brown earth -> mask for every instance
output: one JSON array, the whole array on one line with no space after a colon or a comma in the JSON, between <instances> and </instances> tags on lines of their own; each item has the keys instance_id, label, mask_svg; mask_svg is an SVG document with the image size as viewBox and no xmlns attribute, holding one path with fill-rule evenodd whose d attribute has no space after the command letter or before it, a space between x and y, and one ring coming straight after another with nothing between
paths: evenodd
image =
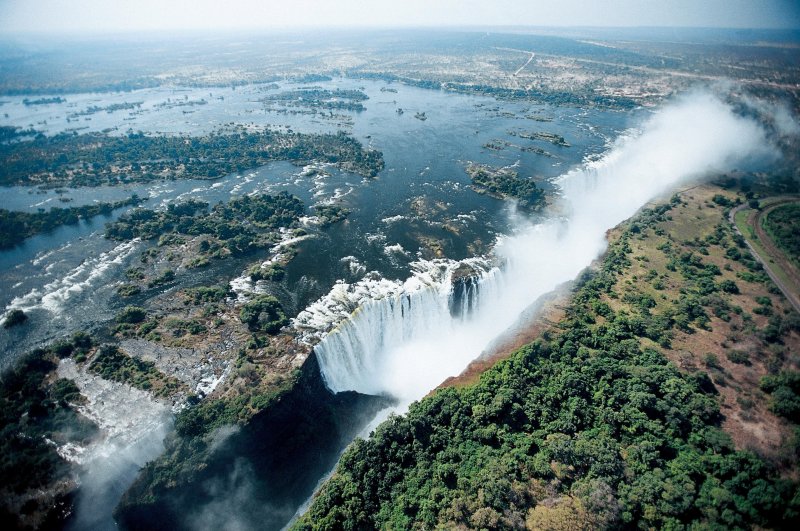
<instances>
[{"instance_id":1,"label":"brown earth","mask_svg":"<svg viewBox=\"0 0 800 531\"><path fill-rule=\"evenodd\" d=\"M507 358L515 351L539 338L543 332L551 328L564 317L569 298L568 290L562 286L555 292L542 298L535 306L539 306L533 311L528 313L528 317L523 319L507 331L491 345L459 375L448 378L435 389L449 387L465 387L477 382L481 374L492 367L497 363Z\"/></svg>"},{"instance_id":2,"label":"brown earth","mask_svg":"<svg viewBox=\"0 0 800 531\"><path fill-rule=\"evenodd\" d=\"M797 464L787 445L793 438L793 425L769 411L770 397L759 388L760 379L767 374L800 368L800 335L793 331L781 338L782 343L768 344L757 335L767 326L769 317L752 312L759 306L756 297L770 297L774 314L785 315L792 311L791 303L781 294L770 290L770 283L743 280L742 274L748 272L744 264L727 258L724 246L702 243L720 227L730 239L735 231L725 215L725 209L711 201L715 194L721 194L732 200L744 197L712 185L703 185L685 190L678 195L682 202L667 213L666 220L630 239L631 265L619 279L613 290L619 294L649 294L656 302L653 314L669 310L680 301L685 282L680 273L668 269L668 257L658 247L668 242L674 249L676 256L689 251L699 254L704 264L716 264L722 273L714 281L733 280L739 288L739 294L723 294L732 308L741 308L741 314L733 312L727 321L712 315L706 330L694 325L689 332L675 330L670 348L664 348L645 338L641 339L643 345L659 349L683 372L702 370L709 373L717 388L724 419L721 427L732 437L735 447L754 451L782 468L787 475L798 476ZM569 294L564 290L544 304L527 322L522 323L471 364L459 376L447 379L440 387L462 387L476 382L482 373L498 362L510 356L515 350L539 337L561 319L569 302ZM616 311L635 312L621 297L605 297L604 301ZM636 217L608 232L609 241L617 239ZM728 357L734 352L743 353L748 361L736 363ZM663 283L661 290L651 286L653 271Z\"/></svg>"},{"instance_id":3,"label":"brown earth","mask_svg":"<svg viewBox=\"0 0 800 531\"><path fill-rule=\"evenodd\" d=\"M797 311L800 312L800 299L798 295L800 291L800 271L785 255L777 246L771 237L764 228L762 223L766 216L776 208L783 205L798 202L796 197L776 201L765 208L755 211L749 216L748 221L754 229L756 235L769 255L768 260L763 259L767 257L761 257L765 268L769 270L774 267L771 262L775 263L785 274L788 278L788 285L775 275L771 275L778 286L784 293Z\"/></svg>"}]
</instances>

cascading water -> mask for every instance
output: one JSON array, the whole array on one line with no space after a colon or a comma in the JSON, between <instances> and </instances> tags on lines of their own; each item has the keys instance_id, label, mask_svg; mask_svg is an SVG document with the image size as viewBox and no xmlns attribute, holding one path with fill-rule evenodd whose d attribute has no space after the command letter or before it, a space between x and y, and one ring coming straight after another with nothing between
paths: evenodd
<instances>
[{"instance_id":1,"label":"cascading water","mask_svg":"<svg viewBox=\"0 0 800 531\"><path fill-rule=\"evenodd\" d=\"M649 200L705 176L731 170L752 157L774 157L763 130L755 121L737 116L731 107L709 93L697 93L684 97L654 114L637 133L619 139L604 158L567 173L560 180L566 217L531 226L521 219L515 234L500 238L494 250L495 259L504 265L500 268L483 266L467 279L454 274L463 263L442 261L418 263L416 273L404 283L368 278L360 285L339 284L329 295L298 318L296 324L323 332L316 351L326 384L335 392L353 390L368 394L388 394L400 400L400 409L423 396L447 377L459 373L495 338L510 326L530 304L562 283L573 279L605 249L605 232L631 216Z\"/></svg>"},{"instance_id":2,"label":"cascading water","mask_svg":"<svg viewBox=\"0 0 800 531\"><path fill-rule=\"evenodd\" d=\"M400 397L385 378L375 378L390 369L391 358L398 348L423 338L431 338L453 332L445 327L466 323L472 319L472 308L479 306L479 297L491 292L498 271L487 260L477 258L459 262L443 260L415 262L415 275L404 283L368 278L355 285L340 284L324 299L298 316L295 325L312 330L322 322L330 330L315 348L325 382L333 392L355 390L367 394L389 394Z\"/></svg>"}]
</instances>

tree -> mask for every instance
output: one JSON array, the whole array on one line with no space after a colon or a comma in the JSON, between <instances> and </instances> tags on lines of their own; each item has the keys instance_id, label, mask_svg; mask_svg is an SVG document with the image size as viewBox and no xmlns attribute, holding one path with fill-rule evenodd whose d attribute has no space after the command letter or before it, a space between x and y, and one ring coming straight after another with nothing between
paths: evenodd
<instances>
[{"instance_id":1,"label":"tree","mask_svg":"<svg viewBox=\"0 0 800 531\"><path fill-rule=\"evenodd\" d=\"M279 301L275 297L268 295L259 295L251 301L244 305L240 312L240 318L243 323L247 324L250 331L262 331L271 334L275 333L288 323L288 319L285 314Z\"/></svg>"}]
</instances>

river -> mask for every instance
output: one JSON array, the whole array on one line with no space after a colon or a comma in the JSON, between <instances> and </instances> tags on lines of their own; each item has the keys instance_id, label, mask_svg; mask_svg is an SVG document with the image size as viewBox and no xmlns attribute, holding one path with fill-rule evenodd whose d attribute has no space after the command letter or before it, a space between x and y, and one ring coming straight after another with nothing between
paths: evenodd
<instances>
[{"instance_id":1,"label":"river","mask_svg":"<svg viewBox=\"0 0 800 531\"><path fill-rule=\"evenodd\" d=\"M334 202L353 210L348 219L301 242L281 287L283 302L308 341L319 341L315 357L304 368L309 382L292 393L303 414L330 403L335 406L321 427L312 414L298 433L321 441L320 446L294 447L276 433L294 423L295 411L269 410L216 454L200 491L192 484L175 492L180 499L159 501L192 510L199 491L204 497L202 510L224 517L247 512L246 527L267 517L256 508L269 507L270 528L286 522L346 445L376 415L400 412L447 377L458 373L541 295L574 277L604 250L606 231L632 215L648 201L706 177L739 168L763 169L775 157L761 127L708 92L686 96L654 113L642 111L626 114L602 110L544 106L364 81L337 79L317 84L324 88L362 88L369 98L366 111L350 113L349 118L275 112L257 100L268 88L256 85L234 89L150 89L127 94L67 96L67 102L31 108L19 97L4 106L13 125L39 127L52 134L75 126L67 113L84 105L143 101L135 110L95 113L85 126L92 130L202 133L229 122L287 127L300 132L330 132L342 127L364 143L383 152L387 168L375 179L366 179L326 166L319 172L280 162L214 180L183 180L115 188L51 190L17 187L0 190L7 207L30 210L71 198L68 204L117 199L136 193L158 208L190 197L214 203L247 193L290 191L310 206ZM17 248L0 254L3 307L25 309L32 322L0 334L5 363L28 349L76 329L90 328L111 318L122 304L113 294L125 271L149 244L137 241L121 244L103 239L103 218L33 238ZM521 215L504 202L472 191L464 169L469 160L498 166L511 165L549 190L560 208L545 216ZM256 255L243 260L225 260L203 271L179 271L175 289L196 284L233 280ZM570 148L522 138L516 133L540 131L563 136ZM266 458L290 450L292 463L314 463L301 473ZM295 484L270 494L269 485L293 477ZM169 518L187 528L198 528L179 511ZM207 101L193 106L157 106L168 101ZM230 463L244 464L247 474L231 474ZM552 156L519 149L520 145L538 147ZM221 485L238 496L215 495ZM239 500L237 485L249 487ZM270 445L257 446L270 433ZM158 292L144 292L142 302Z\"/></svg>"},{"instance_id":2,"label":"river","mask_svg":"<svg viewBox=\"0 0 800 531\"><path fill-rule=\"evenodd\" d=\"M149 198L145 206L160 208L171 202L193 198L215 203L243 194L289 190L309 206L334 201L354 211L347 220L300 244L298 255L288 268L283 301L294 315L330 290L337 280L356 282L369 270L389 279L406 279L411 273L410 264L422 256L431 257L431 241L445 257L458 260L490 250L498 235L510 230L507 203L472 192L463 166L470 160L498 166L516 164L521 175L532 177L544 185L566 170L601 153L630 120L630 116L617 112L497 101L493 99L372 81L336 79L314 85L327 89L362 89L369 97L365 111L349 113L349 118L285 113L258 100L276 89L260 85L231 88L157 88L121 93L67 95L62 103L25 106L24 95L6 98L0 124L38 129L46 133L100 131L122 134L130 130L154 133L200 135L231 123L287 128L302 132L333 132L342 129L384 154L386 169L373 181L328 167L323 175L305 176L302 168L280 161L212 181L191 179L114 187L43 189L21 186L0 188L3 208L32 211L36 209L124 199L134 193ZM112 318L123 303L114 295L126 269L137 263L146 243L120 244L103 238L104 216L30 238L14 249L0 252L0 307L3 313L18 307L30 315L28 325L0 332L0 365L5 366L19 354L80 329L90 329ZM203 271L178 272L177 288L213 280L231 279L242 273L244 261L225 261ZM544 131L561 135L572 145L566 148L513 136L513 131ZM536 147L553 154L549 157L507 146L500 150L482 147L495 140ZM127 103L143 102L138 107L74 116L87 108ZM284 82L279 90L306 86ZM425 121L413 116L424 111ZM112 213L112 220L125 209Z\"/></svg>"}]
</instances>

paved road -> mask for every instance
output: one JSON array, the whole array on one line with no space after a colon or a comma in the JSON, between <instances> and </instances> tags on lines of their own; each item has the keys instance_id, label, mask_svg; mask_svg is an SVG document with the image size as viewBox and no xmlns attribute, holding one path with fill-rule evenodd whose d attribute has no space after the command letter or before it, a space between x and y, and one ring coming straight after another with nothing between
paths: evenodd
<instances>
[{"instance_id":1,"label":"paved road","mask_svg":"<svg viewBox=\"0 0 800 531\"><path fill-rule=\"evenodd\" d=\"M761 256L750 243L745 235L741 233L735 223L735 216L738 211L748 208L746 204L740 205L732 209L729 214L729 219L737 232L745 238L747 246L753 255L763 266L768 275L783 293L792 305L796 311L800 313L800 296L794 287L786 284L775 274L774 267L770 262L770 258L779 264L795 286L800 286L800 274L795 266L788 261L783 254L774 244L761 225L761 218L780 205L798 201L798 197L775 198L764 209L755 211L748 217L748 222L752 224L756 235L769 256ZM765 198L769 201L773 198Z\"/></svg>"}]
</instances>

